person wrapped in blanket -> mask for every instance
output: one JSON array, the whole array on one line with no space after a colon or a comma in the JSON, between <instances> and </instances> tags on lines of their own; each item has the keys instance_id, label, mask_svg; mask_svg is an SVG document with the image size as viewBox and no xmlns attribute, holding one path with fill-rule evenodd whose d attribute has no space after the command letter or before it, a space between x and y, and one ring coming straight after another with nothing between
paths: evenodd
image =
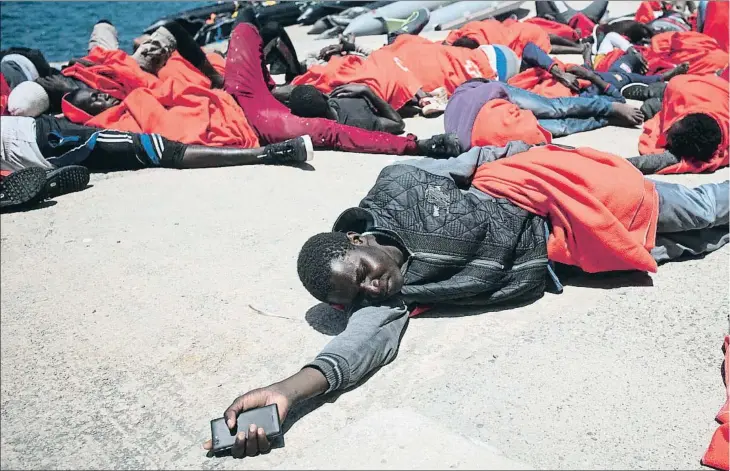
<instances>
[{"instance_id":1,"label":"person wrapped in blanket","mask_svg":"<svg viewBox=\"0 0 730 471\"><path fill-rule=\"evenodd\" d=\"M506 306L535 301L547 290L563 290L553 263L575 266L587 272L634 270L655 272L658 264L685 255L703 255L728 244L729 182L692 187L647 179L624 158L586 148L575 149L551 145L530 146L519 140L500 147L475 147L460 156L446 160L424 159L404 161L385 167L359 206L345 210L337 219L332 230L309 237L298 255L297 269L301 281L312 296L323 303L345 306L348 324L313 360L291 376L238 397L223 413L229 427L234 429L239 412L276 403L281 420L299 403L312 397L348 390L395 357L410 317L424 311L424 306ZM235 457L254 456L271 448L263 430L254 426L238 434L231 454Z\"/></svg>"},{"instance_id":2,"label":"person wrapped in blanket","mask_svg":"<svg viewBox=\"0 0 730 471\"><path fill-rule=\"evenodd\" d=\"M308 135L280 143L255 148L217 147L184 144L153 133L136 133L94 128L77 124L49 115L43 115L37 118L9 116L0 116L0 162L3 178L2 205L4 209L22 207L64 194L84 189L89 180L89 170L106 171L133 170L158 167L179 169L264 164L280 164L299 165L313 159L313 145ZM41 169L47 176L43 180L43 188L38 188L38 172L27 172L31 169Z\"/></svg>"},{"instance_id":3,"label":"person wrapped in blanket","mask_svg":"<svg viewBox=\"0 0 730 471\"><path fill-rule=\"evenodd\" d=\"M118 99L135 88L148 85L164 67L176 51L189 64L209 79L212 88L223 88L223 78L183 27L173 22L160 27L140 44L131 56L120 50L116 28L107 20L101 20L95 24L90 37L88 48L90 54L84 58L73 59L60 71L49 66L38 68L38 76L26 75L22 78L15 73L16 79L9 83L11 90L8 101L17 105L9 110L11 115L35 117L45 112L60 114L63 95L79 89L103 89L101 83L119 90ZM8 51L13 54L2 59L6 62L17 61L19 54L34 63L48 64L40 51L24 48L15 48ZM39 84L43 91L42 96L33 88L18 86L27 80ZM33 103L44 103L43 109ZM3 72L7 72L8 66L3 68Z\"/></svg>"}]
</instances>

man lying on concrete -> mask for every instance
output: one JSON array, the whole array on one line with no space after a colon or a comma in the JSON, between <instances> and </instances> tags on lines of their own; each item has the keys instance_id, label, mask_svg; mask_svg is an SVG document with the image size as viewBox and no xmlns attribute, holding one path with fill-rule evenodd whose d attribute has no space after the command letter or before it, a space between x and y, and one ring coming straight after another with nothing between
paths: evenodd
<instances>
[{"instance_id":1,"label":"man lying on concrete","mask_svg":"<svg viewBox=\"0 0 730 471\"><path fill-rule=\"evenodd\" d=\"M74 59L59 73L38 77L35 81L45 90L48 109L43 111L54 113L60 112L62 97L69 92L83 88L92 88L111 95L120 100L138 87L149 87L168 77L183 78L187 68L192 73L198 72L207 78L209 87L222 88L223 78L213 66L206 55L189 35L185 29L174 23L159 28L138 47L134 54L130 55L119 49L116 28L106 20L102 20L94 26L89 43L89 55L79 59ZM29 116L39 115L27 113L16 115ZM14 97L15 102L21 101L23 97Z\"/></svg>"},{"instance_id":2,"label":"man lying on concrete","mask_svg":"<svg viewBox=\"0 0 730 471\"><path fill-rule=\"evenodd\" d=\"M575 266L589 272L624 270L656 271L657 264L686 254L699 255L717 250L728 242L729 182L705 185L692 189L681 185L649 180L621 157L585 148L574 149L550 145L531 147L515 140L504 147L478 147L449 160L424 159L397 163L384 168L359 207L348 209L338 217L332 232L317 234L306 241L298 256L298 274L306 289L320 302L345 306L350 317L346 329L329 343L319 355L291 377L239 396L223 414L232 429L240 411L276 403L282 421L293 406L313 396L346 390L395 357L409 318L431 305L491 306L530 302L540 298L546 290L563 290L551 264L555 262ZM239 432L232 453L234 457L252 456L270 447L262 429L253 425L248 432Z\"/></svg>"},{"instance_id":3,"label":"man lying on concrete","mask_svg":"<svg viewBox=\"0 0 730 471\"><path fill-rule=\"evenodd\" d=\"M244 111L247 119L256 132L261 142L266 143L280 142L304 134L311 135L315 148L340 150L352 152L407 155L448 156L458 154L459 146L454 137L446 135L435 136L431 139L419 141L412 135L402 137L375 131L370 131L349 126L324 118L304 118L296 116L283 104L275 98L271 91L275 85L264 63L263 40L253 17L244 9L238 15L239 22L234 28L229 44L226 66L225 90L232 95Z\"/></svg>"},{"instance_id":4,"label":"man lying on concrete","mask_svg":"<svg viewBox=\"0 0 730 471\"><path fill-rule=\"evenodd\" d=\"M15 171L29 167L40 167L48 170L74 165L81 165L98 171L132 170L151 167L183 168L197 168L263 164L300 164L313 158L311 139L307 136L279 143L251 149L228 147L217 147L183 144L153 133L133 133L114 130L99 129L76 124L48 115L43 115L37 118L6 116L0 117L2 150L0 157L3 170Z\"/></svg>"},{"instance_id":5,"label":"man lying on concrete","mask_svg":"<svg viewBox=\"0 0 730 471\"><path fill-rule=\"evenodd\" d=\"M610 125L633 126L643 123L642 115L639 109L601 97L582 97L548 98L501 82L473 79L460 86L449 100L445 113L445 130L458 136L463 150L467 150L473 146L504 145L509 141L518 139L515 132L521 133L519 139L531 145L549 143L554 138L601 128Z\"/></svg>"}]
</instances>

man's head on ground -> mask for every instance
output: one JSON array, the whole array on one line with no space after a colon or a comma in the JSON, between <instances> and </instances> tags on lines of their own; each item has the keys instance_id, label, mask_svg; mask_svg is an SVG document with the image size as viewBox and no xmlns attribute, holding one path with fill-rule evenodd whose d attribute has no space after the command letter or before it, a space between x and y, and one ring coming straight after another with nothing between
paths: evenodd
<instances>
[{"instance_id":1,"label":"man's head on ground","mask_svg":"<svg viewBox=\"0 0 730 471\"><path fill-rule=\"evenodd\" d=\"M90 115L95 116L110 108L119 104L120 100L110 96L110 95L91 88L83 88L72 91L65 96L65 100L72 105Z\"/></svg>"},{"instance_id":2,"label":"man's head on ground","mask_svg":"<svg viewBox=\"0 0 730 471\"><path fill-rule=\"evenodd\" d=\"M634 21L633 20L623 32L623 33L629 40L633 44L639 45L648 43L655 34L654 30L645 24Z\"/></svg>"},{"instance_id":3,"label":"man's head on ground","mask_svg":"<svg viewBox=\"0 0 730 471\"><path fill-rule=\"evenodd\" d=\"M372 234L330 232L317 234L309 239L300 250L297 267L300 279L307 290L318 300L332 304L350 305L362 301L376 302L385 300L399 293L404 283L400 268L404 260L401 251L397 247L380 244Z\"/></svg>"},{"instance_id":4,"label":"man's head on ground","mask_svg":"<svg viewBox=\"0 0 730 471\"><path fill-rule=\"evenodd\" d=\"M160 27L151 35L143 39L132 56L134 59L144 71L155 74L164 66L177 47L177 41L171 32L166 27Z\"/></svg>"},{"instance_id":5,"label":"man's head on ground","mask_svg":"<svg viewBox=\"0 0 730 471\"><path fill-rule=\"evenodd\" d=\"M289 98L289 106L293 114L297 116L311 118L317 117L321 118L336 119L336 113L329 104L327 96L311 85L300 85L293 88Z\"/></svg>"},{"instance_id":6,"label":"man's head on ground","mask_svg":"<svg viewBox=\"0 0 730 471\"><path fill-rule=\"evenodd\" d=\"M707 114L695 113L686 116L672 125L667 132L666 141L666 148L675 155L682 158L692 158L705 162L709 161L716 152L722 142L722 131L717 121Z\"/></svg>"},{"instance_id":7,"label":"man's head on ground","mask_svg":"<svg viewBox=\"0 0 730 471\"><path fill-rule=\"evenodd\" d=\"M464 36L459 38L453 42L452 46L465 48L472 49L476 49L479 47L479 43L475 40Z\"/></svg>"}]
</instances>

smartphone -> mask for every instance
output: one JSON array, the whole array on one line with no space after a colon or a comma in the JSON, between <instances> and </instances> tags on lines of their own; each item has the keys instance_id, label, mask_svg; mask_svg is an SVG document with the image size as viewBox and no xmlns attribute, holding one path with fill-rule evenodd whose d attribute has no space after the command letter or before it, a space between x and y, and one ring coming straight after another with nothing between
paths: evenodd
<instances>
[{"instance_id":1,"label":"smartphone","mask_svg":"<svg viewBox=\"0 0 730 471\"><path fill-rule=\"evenodd\" d=\"M239 431L244 431L247 435L250 425L254 424L258 427L263 428L266 434L267 438L271 439L281 435L281 428L277 405L273 404L262 408L252 409L241 413L237 418L237 425L233 430L229 429L224 418L220 418L211 420L211 430L213 446L212 452L219 452L229 449L234 445L236 436Z\"/></svg>"}]
</instances>

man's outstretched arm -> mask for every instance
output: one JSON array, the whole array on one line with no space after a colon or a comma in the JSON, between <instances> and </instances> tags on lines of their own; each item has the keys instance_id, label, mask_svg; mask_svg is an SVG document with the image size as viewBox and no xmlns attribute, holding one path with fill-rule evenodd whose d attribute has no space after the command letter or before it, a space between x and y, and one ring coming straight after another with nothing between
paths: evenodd
<instances>
[{"instance_id":1,"label":"man's outstretched arm","mask_svg":"<svg viewBox=\"0 0 730 471\"><path fill-rule=\"evenodd\" d=\"M356 384L369 373L392 360L396 356L401 336L407 324L408 318L408 309L403 305L393 307L383 306L366 307L353 313L345 330L331 341L316 358L297 373L281 381L260 389L255 389L237 398L224 413L229 428L234 428L237 415L247 410L273 404L277 404L281 421L283 421L291 407L314 396L348 388ZM268 451L270 445L262 430L254 426L249 432L247 437L240 432L232 451L234 457L254 456L260 452ZM203 445L205 449L212 449L209 441Z\"/></svg>"}]
</instances>

